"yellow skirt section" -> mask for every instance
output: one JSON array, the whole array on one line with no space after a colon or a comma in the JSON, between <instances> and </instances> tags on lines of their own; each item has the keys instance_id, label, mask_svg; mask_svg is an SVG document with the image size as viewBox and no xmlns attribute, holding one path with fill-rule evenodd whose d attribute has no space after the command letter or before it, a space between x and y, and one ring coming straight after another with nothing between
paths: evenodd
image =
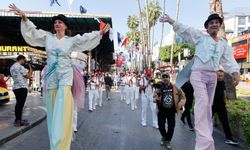
<instances>
[{"instance_id":1,"label":"yellow skirt section","mask_svg":"<svg viewBox=\"0 0 250 150\"><path fill-rule=\"evenodd\" d=\"M50 149L53 150L70 150L71 141L72 137L73 112L73 108L74 104L73 98L71 90L71 86L59 86L59 88L58 89L54 89L48 90L48 94L46 95L47 107L47 119L48 129L50 141Z\"/></svg>"}]
</instances>

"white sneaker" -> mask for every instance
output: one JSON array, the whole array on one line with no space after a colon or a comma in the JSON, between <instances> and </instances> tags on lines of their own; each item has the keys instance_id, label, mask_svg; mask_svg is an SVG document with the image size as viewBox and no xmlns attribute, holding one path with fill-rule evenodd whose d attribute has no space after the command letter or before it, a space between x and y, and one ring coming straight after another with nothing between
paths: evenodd
<instances>
[{"instance_id":1,"label":"white sneaker","mask_svg":"<svg viewBox=\"0 0 250 150\"><path fill-rule=\"evenodd\" d=\"M226 144L237 145L241 142L238 141L233 140L235 139L226 139L225 142Z\"/></svg>"},{"instance_id":2,"label":"white sneaker","mask_svg":"<svg viewBox=\"0 0 250 150\"><path fill-rule=\"evenodd\" d=\"M153 128L159 129L159 126L157 125L153 125Z\"/></svg>"}]
</instances>

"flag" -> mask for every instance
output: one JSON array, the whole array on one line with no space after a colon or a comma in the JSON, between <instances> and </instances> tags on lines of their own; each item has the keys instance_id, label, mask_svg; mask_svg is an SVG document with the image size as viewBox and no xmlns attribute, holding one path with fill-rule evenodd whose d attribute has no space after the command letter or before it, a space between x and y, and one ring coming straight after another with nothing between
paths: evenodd
<instances>
[{"instance_id":1,"label":"flag","mask_svg":"<svg viewBox=\"0 0 250 150\"><path fill-rule=\"evenodd\" d=\"M128 41L128 37L126 37L122 43L121 47L122 46L126 46L126 45Z\"/></svg>"},{"instance_id":2,"label":"flag","mask_svg":"<svg viewBox=\"0 0 250 150\"><path fill-rule=\"evenodd\" d=\"M117 33L117 36L118 46L122 41L121 35L118 31Z\"/></svg>"},{"instance_id":3,"label":"flag","mask_svg":"<svg viewBox=\"0 0 250 150\"><path fill-rule=\"evenodd\" d=\"M104 28L106 24L102 21L100 21L100 30L104 30L102 29Z\"/></svg>"},{"instance_id":4,"label":"flag","mask_svg":"<svg viewBox=\"0 0 250 150\"><path fill-rule=\"evenodd\" d=\"M80 7L80 13L82 14L87 13L87 9L85 9L81 4Z\"/></svg>"},{"instance_id":5,"label":"flag","mask_svg":"<svg viewBox=\"0 0 250 150\"><path fill-rule=\"evenodd\" d=\"M117 60L116 63L116 67L121 67L121 66L123 62L123 60Z\"/></svg>"},{"instance_id":6,"label":"flag","mask_svg":"<svg viewBox=\"0 0 250 150\"><path fill-rule=\"evenodd\" d=\"M51 1L50 6L53 6L54 3L56 3L60 6L61 6L58 2L57 0L49 0Z\"/></svg>"}]
</instances>

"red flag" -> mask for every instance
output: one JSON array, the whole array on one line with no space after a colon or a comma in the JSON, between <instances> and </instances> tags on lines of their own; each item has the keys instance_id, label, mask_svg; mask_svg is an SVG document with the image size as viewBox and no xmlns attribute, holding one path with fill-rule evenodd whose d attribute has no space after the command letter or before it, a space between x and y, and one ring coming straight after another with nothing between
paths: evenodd
<instances>
[{"instance_id":1,"label":"red flag","mask_svg":"<svg viewBox=\"0 0 250 150\"><path fill-rule=\"evenodd\" d=\"M123 62L122 60L117 60L116 63L116 67L121 67L121 66Z\"/></svg>"},{"instance_id":2,"label":"red flag","mask_svg":"<svg viewBox=\"0 0 250 150\"><path fill-rule=\"evenodd\" d=\"M125 46L126 45L128 41L128 37L126 37L122 43L121 47L122 46Z\"/></svg>"},{"instance_id":3,"label":"red flag","mask_svg":"<svg viewBox=\"0 0 250 150\"><path fill-rule=\"evenodd\" d=\"M104 28L106 24L102 21L100 23L100 30L104 30L102 29Z\"/></svg>"}]
</instances>

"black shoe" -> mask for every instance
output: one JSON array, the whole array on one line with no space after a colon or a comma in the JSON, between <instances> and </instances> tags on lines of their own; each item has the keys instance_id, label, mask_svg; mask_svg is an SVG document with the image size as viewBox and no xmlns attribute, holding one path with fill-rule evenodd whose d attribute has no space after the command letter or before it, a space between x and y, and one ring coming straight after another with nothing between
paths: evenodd
<instances>
[{"instance_id":1,"label":"black shoe","mask_svg":"<svg viewBox=\"0 0 250 150\"><path fill-rule=\"evenodd\" d=\"M193 127L189 127L190 132L191 131L194 131L194 128Z\"/></svg>"},{"instance_id":2,"label":"black shoe","mask_svg":"<svg viewBox=\"0 0 250 150\"><path fill-rule=\"evenodd\" d=\"M186 124L185 120L184 119L184 118L179 119L181 120L183 124Z\"/></svg>"},{"instance_id":3,"label":"black shoe","mask_svg":"<svg viewBox=\"0 0 250 150\"><path fill-rule=\"evenodd\" d=\"M226 139L225 142L226 144L237 145L241 142L237 141L236 141L232 138L230 139Z\"/></svg>"},{"instance_id":4,"label":"black shoe","mask_svg":"<svg viewBox=\"0 0 250 150\"><path fill-rule=\"evenodd\" d=\"M28 126L29 124L29 122L27 120L26 122L22 120L17 120L14 122L14 126L17 127L24 126Z\"/></svg>"},{"instance_id":5,"label":"black shoe","mask_svg":"<svg viewBox=\"0 0 250 150\"><path fill-rule=\"evenodd\" d=\"M193 125L189 125L189 129L190 131L194 131L194 129Z\"/></svg>"}]
</instances>

